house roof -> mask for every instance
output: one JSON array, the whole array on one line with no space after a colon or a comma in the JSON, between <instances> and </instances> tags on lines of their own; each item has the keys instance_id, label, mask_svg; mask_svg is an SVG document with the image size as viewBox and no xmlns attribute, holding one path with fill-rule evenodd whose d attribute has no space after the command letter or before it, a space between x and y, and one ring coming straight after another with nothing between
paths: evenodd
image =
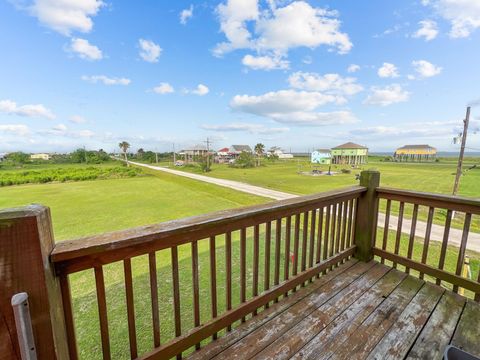
<instances>
[{"instance_id":1,"label":"house roof","mask_svg":"<svg viewBox=\"0 0 480 360\"><path fill-rule=\"evenodd\" d=\"M241 152L244 151L251 152L252 150L249 145L232 145L231 148L235 151Z\"/></svg>"},{"instance_id":2,"label":"house roof","mask_svg":"<svg viewBox=\"0 0 480 360\"><path fill-rule=\"evenodd\" d=\"M341 145L335 147L332 149L368 149L367 147L357 144L356 144L352 142L348 142Z\"/></svg>"},{"instance_id":3,"label":"house roof","mask_svg":"<svg viewBox=\"0 0 480 360\"><path fill-rule=\"evenodd\" d=\"M229 150L229 148L223 148L221 149L220 149L216 152L228 152Z\"/></svg>"},{"instance_id":4,"label":"house roof","mask_svg":"<svg viewBox=\"0 0 480 360\"><path fill-rule=\"evenodd\" d=\"M322 153L329 153L332 151L329 149L318 149L315 151Z\"/></svg>"},{"instance_id":5,"label":"house roof","mask_svg":"<svg viewBox=\"0 0 480 360\"><path fill-rule=\"evenodd\" d=\"M196 146L189 147L184 149L183 151L205 151L207 150L205 146L203 145L194 145Z\"/></svg>"},{"instance_id":6,"label":"house roof","mask_svg":"<svg viewBox=\"0 0 480 360\"><path fill-rule=\"evenodd\" d=\"M428 145L406 145L397 149L397 150L404 149L432 149L436 150L437 149L433 147Z\"/></svg>"}]
</instances>

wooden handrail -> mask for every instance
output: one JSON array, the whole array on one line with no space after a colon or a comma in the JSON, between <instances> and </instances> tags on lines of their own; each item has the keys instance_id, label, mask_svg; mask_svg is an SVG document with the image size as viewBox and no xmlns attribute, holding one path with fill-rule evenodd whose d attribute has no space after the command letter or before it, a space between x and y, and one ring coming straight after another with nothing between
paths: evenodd
<instances>
[{"instance_id":1,"label":"wooden handrail","mask_svg":"<svg viewBox=\"0 0 480 360\"><path fill-rule=\"evenodd\" d=\"M52 252L50 258L55 265L57 273L72 273L121 260L176 246L212 236L221 235L228 232L289 216L302 213L335 202L344 201L358 196L366 191L366 187L354 186L344 189L337 190L238 209L227 210L146 226L58 243Z\"/></svg>"},{"instance_id":2,"label":"wooden handrail","mask_svg":"<svg viewBox=\"0 0 480 360\"><path fill-rule=\"evenodd\" d=\"M378 187L376 191L379 197L383 199L387 199L409 203L447 209L457 211L480 215L480 199L475 199L463 197L446 195L434 193L422 192L384 187Z\"/></svg>"}]
</instances>

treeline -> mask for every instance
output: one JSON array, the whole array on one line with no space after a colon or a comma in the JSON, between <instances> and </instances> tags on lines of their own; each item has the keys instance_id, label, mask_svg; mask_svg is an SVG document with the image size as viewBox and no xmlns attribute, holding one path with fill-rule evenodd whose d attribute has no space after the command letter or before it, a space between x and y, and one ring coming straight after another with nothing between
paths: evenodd
<instances>
[{"instance_id":1,"label":"treeline","mask_svg":"<svg viewBox=\"0 0 480 360\"><path fill-rule=\"evenodd\" d=\"M35 170L13 171L4 171L0 172L0 186L21 185L19 184L36 183L63 182L72 181L80 181L102 179L109 179L135 177L143 173L140 168L128 168L124 166L89 166L83 167L69 168L65 167L57 168L48 168Z\"/></svg>"},{"instance_id":2,"label":"treeline","mask_svg":"<svg viewBox=\"0 0 480 360\"><path fill-rule=\"evenodd\" d=\"M64 154L51 154L49 160L37 159L31 159L30 154L22 152L13 152L6 155L4 159L4 164L16 165L29 164L48 164L83 163L98 164L111 161L110 155L102 149L98 150L87 150L80 148L70 153Z\"/></svg>"},{"instance_id":3,"label":"treeline","mask_svg":"<svg viewBox=\"0 0 480 360\"><path fill-rule=\"evenodd\" d=\"M173 158L173 152L168 152L158 153L151 151L146 151L142 148L141 148L135 153L127 153L127 158L133 160L137 160L141 162L152 163L156 163L158 158L158 162L167 161L171 161Z\"/></svg>"}]
</instances>

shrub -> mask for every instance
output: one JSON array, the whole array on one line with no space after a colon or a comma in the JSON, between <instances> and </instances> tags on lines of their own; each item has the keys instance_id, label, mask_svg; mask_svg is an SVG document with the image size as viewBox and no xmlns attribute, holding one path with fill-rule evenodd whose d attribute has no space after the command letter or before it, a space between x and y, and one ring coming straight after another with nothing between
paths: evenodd
<instances>
[{"instance_id":1,"label":"shrub","mask_svg":"<svg viewBox=\"0 0 480 360\"><path fill-rule=\"evenodd\" d=\"M251 168L255 167L255 158L253 154L248 152L242 152L238 157L233 164L229 165L232 167L241 168Z\"/></svg>"}]
</instances>

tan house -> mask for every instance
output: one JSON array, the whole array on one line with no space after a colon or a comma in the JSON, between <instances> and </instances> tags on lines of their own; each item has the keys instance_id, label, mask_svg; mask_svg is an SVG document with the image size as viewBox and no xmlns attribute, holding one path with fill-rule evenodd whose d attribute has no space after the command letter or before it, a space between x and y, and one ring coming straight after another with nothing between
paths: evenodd
<instances>
[{"instance_id":1,"label":"tan house","mask_svg":"<svg viewBox=\"0 0 480 360\"><path fill-rule=\"evenodd\" d=\"M44 153L39 153L35 154L31 154L30 157L31 160L46 160L44 161L50 160L51 157L50 154Z\"/></svg>"}]
</instances>

